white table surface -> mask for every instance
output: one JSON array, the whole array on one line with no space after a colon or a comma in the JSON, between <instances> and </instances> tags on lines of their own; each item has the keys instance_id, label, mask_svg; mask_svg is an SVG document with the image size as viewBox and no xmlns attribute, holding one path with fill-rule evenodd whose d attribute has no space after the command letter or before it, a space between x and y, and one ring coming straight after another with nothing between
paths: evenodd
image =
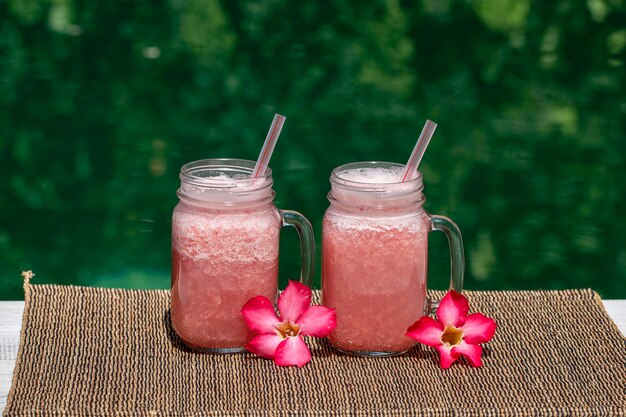
<instances>
[{"instance_id":1,"label":"white table surface","mask_svg":"<svg viewBox=\"0 0 626 417\"><path fill-rule=\"evenodd\" d=\"M23 301L0 301L0 414L4 411L17 356L24 303ZM626 335L626 300L603 300L604 305L609 315L615 322L623 335Z\"/></svg>"}]
</instances>

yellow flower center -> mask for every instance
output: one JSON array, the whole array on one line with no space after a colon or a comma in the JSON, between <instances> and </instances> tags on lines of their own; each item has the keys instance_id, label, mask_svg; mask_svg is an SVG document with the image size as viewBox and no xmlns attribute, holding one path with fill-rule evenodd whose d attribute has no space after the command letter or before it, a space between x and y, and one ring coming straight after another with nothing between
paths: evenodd
<instances>
[{"instance_id":1,"label":"yellow flower center","mask_svg":"<svg viewBox=\"0 0 626 417\"><path fill-rule=\"evenodd\" d=\"M294 323L289 321L285 321L275 326L276 331L277 335L284 339L290 337L297 336L299 333L299 326Z\"/></svg>"},{"instance_id":2,"label":"yellow flower center","mask_svg":"<svg viewBox=\"0 0 626 417\"><path fill-rule=\"evenodd\" d=\"M452 347L457 345L461 342L463 335L463 331L451 325L447 325L441 337L441 341L448 347Z\"/></svg>"}]
</instances>

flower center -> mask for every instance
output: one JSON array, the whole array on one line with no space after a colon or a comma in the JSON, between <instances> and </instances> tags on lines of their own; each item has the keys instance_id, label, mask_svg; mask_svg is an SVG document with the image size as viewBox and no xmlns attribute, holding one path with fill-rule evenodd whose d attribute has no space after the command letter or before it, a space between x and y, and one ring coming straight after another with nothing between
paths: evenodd
<instances>
[{"instance_id":1,"label":"flower center","mask_svg":"<svg viewBox=\"0 0 626 417\"><path fill-rule=\"evenodd\" d=\"M441 337L441 341L448 347L451 347L459 344L463 336L463 331L451 325L447 325Z\"/></svg>"},{"instance_id":2,"label":"flower center","mask_svg":"<svg viewBox=\"0 0 626 417\"><path fill-rule=\"evenodd\" d=\"M299 326L294 323L289 321L285 321L275 326L276 331L277 335L283 338L291 337L299 335Z\"/></svg>"}]
</instances>

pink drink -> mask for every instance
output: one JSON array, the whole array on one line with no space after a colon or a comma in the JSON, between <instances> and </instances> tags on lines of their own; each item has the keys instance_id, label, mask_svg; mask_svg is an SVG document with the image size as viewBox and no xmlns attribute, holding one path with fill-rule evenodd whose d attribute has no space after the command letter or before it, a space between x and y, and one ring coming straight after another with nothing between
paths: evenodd
<instances>
[{"instance_id":1,"label":"pink drink","mask_svg":"<svg viewBox=\"0 0 626 417\"><path fill-rule=\"evenodd\" d=\"M262 295L273 301L277 294L278 248L280 217L272 203L258 210L208 210L181 203L176 208L173 216L172 323L177 333L185 343L193 347L208 350L243 347L252 337L240 313L242 307L252 297Z\"/></svg>"},{"instance_id":2,"label":"pink drink","mask_svg":"<svg viewBox=\"0 0 626 417\"><path fill-rule=\"evenodd\" d=\"M251 335L240 313L242 307L251 298L261 294L274 302L277 291L279 233L282 223L280 214L272 202L273 197L271 173L259 179L250 179L249 175L254 165L252 161L230 160L204 160L186 164L181 171L181 187L178 192L180 200L173 213L172 226L172 286L171 315L173 328L185 344L200 350L225 353L243 350Z\"/></svg>"},{"instance_id":3,"label":"pink drink","mask_svg":"<svg viewBox=\"0 0 626 417\"><path fill-rule=\"evenodd\" d=\"M405 219L399 225L379 222L373 227L371 218L362 217L349 224L335 220L331 214L325 218L323 246L324 305L336 308L337 327L330 336L330 342L339 349L350 351L398 352L407 351L416 343L405 335L407 328L423 315L426 292L427 246L427 224L418 216ZM363 228L364 224L368 224L369 228Z\"/></svg>"},{"instance_id":4,"label":"pink drink","mask_svg":"<svg viewBox=\"0 0 626 417\"><path fill-rule=\"evenodd\" d=\"M363 168L334 173L331 181L333 188L329 196L331 203L323 221L322 267L323 304L336 309L337 326L330 336L330 343L340 350L369 356L399 353L409 349L416 343L405 335L407 328L423 315L426 296L427 252L427 236L431 226L428 216L422 209L421 178L406 185L390 185L387 191L387 183L397 182L401 172L401 165L383 168Z\"/></svg>"}]
</instances>

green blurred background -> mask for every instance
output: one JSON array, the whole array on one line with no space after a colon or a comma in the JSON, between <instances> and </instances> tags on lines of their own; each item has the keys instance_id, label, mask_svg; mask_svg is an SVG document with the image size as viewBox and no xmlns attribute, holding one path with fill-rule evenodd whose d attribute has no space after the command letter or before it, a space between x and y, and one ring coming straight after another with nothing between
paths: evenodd
<instances>
[{"instance_id":1,"label":"green blurred background","mask_svg":"<svg viewBox=\"0 0 626 417\"><path fill-rule=\"evenodd\" d=\"M34 269L36 282L141 288L169 287L171 210L177 202L178 172L183 162L210 157L235 157L255 159L275 111L288 116L271 164L274 171L277 207L302 211L314 224L319 251L321 220L327 206L328 178L332 167L356 160L406 161L426 117L440 124L423 162L428 211L453 217L463 232L467 255L466 289L549 289L593 287L605 298L626 298L626 106L626 0L476 0L372 1L202 0L98 1L76 0L0 0L0 299L22 298L20 270ZM444 288L450 272L445 237L431 236L430 277L432 287ZM296 231L284 230L281 236L281 280L297 277L299 266Z\"/></svg>"}]
</instances>

